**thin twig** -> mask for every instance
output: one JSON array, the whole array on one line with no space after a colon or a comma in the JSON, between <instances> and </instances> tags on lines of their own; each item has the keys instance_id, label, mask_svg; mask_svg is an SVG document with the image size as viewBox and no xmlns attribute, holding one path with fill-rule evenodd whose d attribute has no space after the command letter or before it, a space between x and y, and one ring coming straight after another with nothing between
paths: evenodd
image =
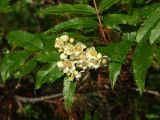
<instances>
[{"instance_id":1,"label":"thin twig","mask_svg":"<svg viewBox=\"0 0 160 120\"><path fill-rule=\"evenodd\" d=\"M31 103L39 102L50 99L55 99L63 96L63 94L61 93L56 94L47 96L37 97L36 98L32 97L27 97L17 96L16 94L15 99L20 101L24 102L28 103L26 102Z\"/></svg>"},{"instance_id":2,"label":"thin twig","mask_svg":"<svg viewBox=\"0 0 160 120\"><path fill-rule=\"evenodd\" d=\"M15 99L26 103L32 103L44 101L49 102L51 102L50 99L54 99L61 98L62 101L63 99L63 94L61 93L56 94L47 96L37 97L35 98L31 97L27 97L17 96L16 94ZM86 94L102 90L110 90L110 87L106 85L103 86L93 87L88 90L82 90L78 91L77 95L78 94ZM156 97L160 97L160 93L157 91L150 90L146 89L144 89L144 93L150 94L156 96ZM131 88L131 89L137 91L138 93L138 89L136 88Z\"/></svg>"},{"instance_id":3,"label":"thin twig","mask_svg":"<svg viewBox=\"0 0 160 120\"><path fill-rule=\"evenodd\" d=\"M159 97L160 97L160 93L157 91L150 90L146 89L145 88L143 92L149 94ZM132 90L134 90L138 92L139 90L136 88L132 88Z\"/></svg>"}]
</instances>

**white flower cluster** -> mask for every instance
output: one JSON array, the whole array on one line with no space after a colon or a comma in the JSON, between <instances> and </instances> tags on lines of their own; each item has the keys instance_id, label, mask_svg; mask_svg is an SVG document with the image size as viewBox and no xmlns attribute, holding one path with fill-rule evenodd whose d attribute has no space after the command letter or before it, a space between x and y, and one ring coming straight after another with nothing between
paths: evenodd
<instances>
[{"instance_id":1,"label":"white flower cluster","mask_svg":"<svg viewBox=\"0 0 160 120\"><path fill-rule=\"evenodd\" d=\"M78 43L74 44L74 38L71 38L67 35L63 35L61 36L56 38L55 42L55 46L61 54L60 55L60 61L57 62L57 65L59 69L63 71L66 75L73 78L80 79L81 77L82 72L85 72L86 69L96 69L102 65L107 65L108 59L108 58L104 56L103 57L101 53L97 53L96 49L93 47L87 48L86 45L80 42L76 42Z\"/></svg>"}]
</instances>

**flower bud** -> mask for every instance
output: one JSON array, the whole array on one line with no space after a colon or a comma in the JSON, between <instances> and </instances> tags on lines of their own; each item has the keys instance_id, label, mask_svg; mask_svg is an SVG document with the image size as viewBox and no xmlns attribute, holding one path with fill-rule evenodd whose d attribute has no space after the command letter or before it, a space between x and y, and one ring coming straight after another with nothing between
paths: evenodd
<instances>
[{"instance_id":1,"label":"flower bud","mask_svg":"<svg viewBox=\"0 0 160 120\"><path fill-rule=\"evenodd\" d=\"M74 38L70 38L69 41L71 43L75 42L74 41Z\"/></svg>"},{"instance_id":2,"label":"flower bud","mask_svg":"<svg viewBox=\"0 0 160 120\"><path fill-rule=\"evenodd\" d=\"M63 52L60 56L60 59L64 60L67 59L67 54L66 56Z\"/></svg>"},{"instance_id":3,"label":"flower bud","mask_svg":"<svg viewBox=\"0 0 160 120\"><path fill-rule=\"evenodd\" d=\"M64 67L63 62L64 61L58 61L57 64L58 68L60 68L60 69Z\"/></svg>"},{"instance_id":4,"label":"flower bud","mask_svg":"<svg viewBox=\"0 0 160 120\"><path fill-rule=\"evenodd\" d=\"M100 53L98 53L97 58L100 59L102 58L102 54Z\"/></svg>"},{"instance_id":5,"label":"flower bud","mask_svg":"<svg viewBox=\"0 0 160 120\"><path fill-rule=\"evenodd\" d=\"M60 38L61 39L65 42L69 41L69 36L67 35L64 35L60 36Z\"/></svg>"}]
</instances>

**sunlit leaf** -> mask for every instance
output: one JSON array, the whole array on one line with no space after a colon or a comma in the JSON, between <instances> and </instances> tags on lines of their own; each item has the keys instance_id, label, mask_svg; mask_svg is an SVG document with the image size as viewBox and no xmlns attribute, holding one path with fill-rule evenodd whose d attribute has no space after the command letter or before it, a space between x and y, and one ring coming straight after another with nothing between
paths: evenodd
<instances>
[{"instance_id":1,"label":"sunlit leaf","mask_svg":"<svg viewBox=\"0 0 160 120\"><path fill-rule=\"evenodd\" d=\"M75 98L76 83L76 82L73 81L66 77L64 80L64 88L63 89L64 101L66 109L70 108L71 107L73 102Z\"/></svg>"}]
</instances>

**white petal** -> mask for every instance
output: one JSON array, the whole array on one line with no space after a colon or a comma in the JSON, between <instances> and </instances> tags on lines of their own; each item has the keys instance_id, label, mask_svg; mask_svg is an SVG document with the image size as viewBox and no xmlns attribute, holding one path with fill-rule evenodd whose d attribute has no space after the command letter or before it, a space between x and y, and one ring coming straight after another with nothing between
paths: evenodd
<instances>
[{"instance_id":1,"label":"white petal","mask_svg":"<svg viewBox=\"0 0 160 120\"><path fill-rule=\"evenodd\" d=\"M69 36L67 35L63 35L59 37L65 42L69 41Z\"/></svg>"}]
</instances>

